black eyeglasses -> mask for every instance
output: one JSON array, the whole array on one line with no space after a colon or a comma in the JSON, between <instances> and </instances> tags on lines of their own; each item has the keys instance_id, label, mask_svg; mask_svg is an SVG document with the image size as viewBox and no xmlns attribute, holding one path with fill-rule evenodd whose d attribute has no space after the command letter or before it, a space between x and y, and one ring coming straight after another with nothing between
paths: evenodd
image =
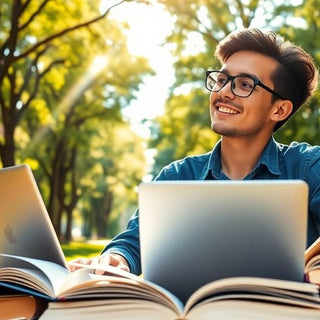
<instances>
[{"instance_id":1,"label":"black eyeglasses","mask_svg":"<svg viewBox=\"0 0 320 320\"><path fill-rule=\"evenodd\" d=\"M271 89L262 83L257 79L249 75L231 76L221 71L212 71L206 71L206 88L210 91L214 92L218 92L231 80L231 90L234 95L245 98L250 96L257 85L261 87L280 99L285 100L281 95Z\"/></svg>"}]
</instances>

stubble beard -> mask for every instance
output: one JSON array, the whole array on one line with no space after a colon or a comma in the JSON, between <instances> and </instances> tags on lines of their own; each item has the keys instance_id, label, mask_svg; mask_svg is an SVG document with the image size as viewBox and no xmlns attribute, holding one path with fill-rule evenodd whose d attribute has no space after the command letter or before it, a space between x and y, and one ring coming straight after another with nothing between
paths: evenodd
<instances>
[{"instance_id":1,"label":"stubble beard","mask_svg":"<svg viewBox=\"0 0 320 320\"><path fill-rule=\"evenodd\" d=\"M260 129L261 128L256 127L252 127L252 128L246 130L242 130L237 128L229 128L222 126L216 125L218 124L211 123L211 129L217 134L227 137L251 137L255 136L259 133Z\"/></svg>"}]
</instances>

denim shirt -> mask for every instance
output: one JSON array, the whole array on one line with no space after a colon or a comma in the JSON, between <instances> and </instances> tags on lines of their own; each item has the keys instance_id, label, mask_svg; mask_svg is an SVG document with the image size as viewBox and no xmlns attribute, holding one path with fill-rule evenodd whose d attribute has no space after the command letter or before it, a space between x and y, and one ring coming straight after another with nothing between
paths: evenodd
<instances>
[{"instance_id":1,"label":"denim shirt","mask_svg":"<svg viewBox=\"0 0 320 320\"><path fill-rule=\"evenodd\" d=\"M320 146L312 146L306 143L302 143L292 142L289 146L277 143L272 136L254 169L243 180L260 179L300 179L305 181L309 187L308 237L307 242L308 246L314 242L319 235L320 227ZM175 161L163 168L155 180L231 180L222 172L220 155L221 145L221 139L215 146L213 150L205 154L194 156L189 156L183 159ZM139 213L137 209L129 221L126 230L115 237L106 247L102 253L107 252L112 252L120 254L128 261L131 273L141 274L139 232Z\"/></svg>"}]
</instances>

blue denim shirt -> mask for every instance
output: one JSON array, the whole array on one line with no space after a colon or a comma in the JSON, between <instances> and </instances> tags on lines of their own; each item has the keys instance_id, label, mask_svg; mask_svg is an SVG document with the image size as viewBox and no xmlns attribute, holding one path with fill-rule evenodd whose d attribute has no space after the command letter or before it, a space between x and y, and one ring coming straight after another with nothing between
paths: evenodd
<instances>
[{"instance_id":1,"label":"blue denim shirt","mask_svg":"<svg viewBox=\"0 0 320 320\"><path fill-rule=\"evenodd\" d=\"M243 180L258 179L301 179L308 183L309 189L309 208L308 231L308 238L307 242L308 246L316 240L319 235L320 225L320 146L312 146L306 143L302 143L292 142L289 146L277 143L272 136L255 167ZM211 152L205 154L194 156L189 156L181 160L175 161L163 168L155 180L230 180L222 171L220 155L221 145L221 141L219 141ZM128 222L126 230L115 237L106 247L102 252L115 252L122 255L128 261L131 273L141 274L140 255L138 209Z\"/></svg>"}]
</instances>

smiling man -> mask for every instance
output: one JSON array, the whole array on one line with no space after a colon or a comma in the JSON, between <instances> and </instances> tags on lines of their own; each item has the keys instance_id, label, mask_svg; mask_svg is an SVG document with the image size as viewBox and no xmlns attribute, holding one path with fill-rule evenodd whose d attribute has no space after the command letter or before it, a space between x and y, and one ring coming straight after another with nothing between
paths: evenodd
<instances>
[{"instance_id":1,"label":"smiling man","mask_svg":"<svg viewBox=\"0 0 320 320\"><path fill-rule=\"evenodd\" d=\"M244 50L236 52L227 58L222 56L224 63L221 71L207 72L206 85L211 92L210 103L211 126L213 130L222 136L221 151L221 165L223 173L231 179L243 179L249 174L256 164L272 134L276 123L285 120L291 113L293 109L293 103L288 99L283 98L280 94L273 90L274 84L271 78L279 67L279 62L273 58L257 52ZM223 55L224 46L220 46L218 56Z\"/></svg>"},{"instance_id":2,"label":"smiling man","mask_svg":"<svg viewBox=\"0 0 320 320\"><path fill-rule=\"evenodd\" d=\"M310 55L300 48L271 32L263 32L258 29L246 29L229 34L217 47L216 55L222 66L220 70L206 71L206 86L210 93L209 104L212 130L221 135L220 141L216 144L211 152L196 156L190 156L172 163L162 169L155 180L220 180L241 179L245 180L256 179L301 179L307 182L309 191L308 246L319 236L320 224L320 147L302 143L293 142L289 145L284 145L275 141L272 135L278 129L311 97L317 87L318 74L317 69ZM110 264L137 274L141 274L138 209L129 221L127 230L115 237L98 258L81 260L82 263L89 264L93 261L103 264Z\"/></svg>"}]
</instances>

